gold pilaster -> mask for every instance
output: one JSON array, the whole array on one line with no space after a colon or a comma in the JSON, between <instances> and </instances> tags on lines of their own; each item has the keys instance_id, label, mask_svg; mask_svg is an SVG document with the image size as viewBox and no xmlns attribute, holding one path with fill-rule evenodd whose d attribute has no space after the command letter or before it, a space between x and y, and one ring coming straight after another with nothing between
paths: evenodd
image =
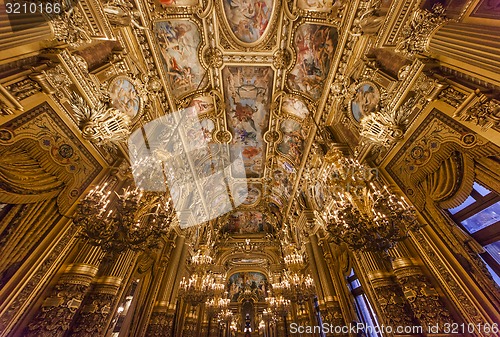
<instances>
[{"instance_id":1,"label":"gold pilaster","mask_svg":"<svg viewBox=\"0 0 500 337\"><path fill-rule=\"evenodd\" d=\"M103 335L111 317L114 309L120 296L120 293L123 289L123 284L138 254L132 251L126 251L118 256L116 260L107 264L103 265L99 271L99 274L94 281L91 289L82 302L82 306L74 320L72 326L69 336L89 337Z\"/></svg>"}]
</instances>

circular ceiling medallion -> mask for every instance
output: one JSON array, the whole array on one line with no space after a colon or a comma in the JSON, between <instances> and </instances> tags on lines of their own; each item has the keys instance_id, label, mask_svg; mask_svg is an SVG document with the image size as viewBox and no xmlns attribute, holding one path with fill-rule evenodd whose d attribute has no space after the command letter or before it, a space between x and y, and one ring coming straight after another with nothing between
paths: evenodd
<instances>
[{"instance_id":1,"label":"circular ceiling medallion","mask_svg":"<svg viewBox=\"0 0 500 337\"><path fill-rule=\"evenodd\" d=\"M377 86L373 83L368 81L364 81L357 85L355 92L349 104L351 113L350 116L356 123L359 123L362 118L369 115L377 110L379 106L380 98L380 92Z\"/></svg>"},{"instance_id":2,"label":"circular ceiling medallion","mask_svg":"<svg viewBox=\"0 0 500 337\"><path fill-rule=\"evenodd\" d=\"M244 45L254 45L259 43L267 33L276 5L273 0L222 0L223 6L223 16L231 34L240 43Z\"/></svg>"},{"instance_id":3,"label":"circular ceiling medallion","mask_svg":"<svg viewBox=\"0 0 500 337\"><path fill-rule=\"evenodd\" d=\"M117 76L111 80L108 91L111 105L114 108L129 116L132 119L139 115L142 108L142 100L140 96L136 86L135 81L130 78L126 76Z\"/></svg>"}]
</instances>

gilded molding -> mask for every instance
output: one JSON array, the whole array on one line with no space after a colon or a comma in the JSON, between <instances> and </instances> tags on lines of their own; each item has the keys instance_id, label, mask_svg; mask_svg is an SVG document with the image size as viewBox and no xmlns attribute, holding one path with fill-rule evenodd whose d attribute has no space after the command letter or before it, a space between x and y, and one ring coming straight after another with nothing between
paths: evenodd
<instances>
[{"instance_id":1,"label":"gilded molding","mask_svg":"<svg viewBox=\"0 0 500 337\"><path fill-rule=\"evenodd\" d=\"M413 57L420 53L429 52L429 47L428 46L433 34L444 24L449 20L444 16L445 8L438 2L430 11L423 9L418 9L414 12L410 23L403 29L401 37L397 44L396 51L400 52L408 57Z\"/></svg>"}]
</instances>

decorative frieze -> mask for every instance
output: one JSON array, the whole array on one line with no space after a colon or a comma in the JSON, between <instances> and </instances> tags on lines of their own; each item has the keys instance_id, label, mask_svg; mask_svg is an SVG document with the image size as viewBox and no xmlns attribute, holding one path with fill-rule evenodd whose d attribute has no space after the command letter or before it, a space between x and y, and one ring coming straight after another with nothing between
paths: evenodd
<instances>
[{"instance_id":1,"label":"decorative frieze","mask_svg":"<svg viewBox=\"0 0 500 337\"><path fill-rule=\"evenodd\" d=\"M485 101L480 100L466 110L459 116L460 120L471 122L480 127L484 130L491 128L498 129L500 126L500 101L495 99L489 99Z\"/></svg>"},{"instance_id":2,"label":"decorative frieze","mask_svg":"<svg viewBox=\"0 0 500 337\"><path fill-rule=\"evenodd\" d=\"M414 13L409 24L402 30L402 37L398 43L396 50L408 57L413 57L420 53L428 52L428 44L433 33L449 20L444 16L445 8L439 3L433 6L431 11L423 9L417 9Z\"/></svg>"}]
</instances>

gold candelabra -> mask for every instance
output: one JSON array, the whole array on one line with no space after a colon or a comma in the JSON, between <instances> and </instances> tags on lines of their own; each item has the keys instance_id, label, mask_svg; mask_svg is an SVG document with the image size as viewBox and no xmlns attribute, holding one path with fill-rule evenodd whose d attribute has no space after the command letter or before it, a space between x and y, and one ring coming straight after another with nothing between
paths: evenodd
<instances>
[{"instance_id":1,"label":"gold candelabra","mask_svg":"<svg viewBox=\"0 0 500 337\"><path fill-rule=\"evenodd\" d=\"M208 244L197 251L191 258L189 264L193 267L194 271L188 279L184 277L181 281L179 287L179 296L183 298L187 302L194 306L205 302L210 298L221 295L224 290L225 286L220 282L223 277L215 274L210 271L210 267L213 263L213 259L210 254L209 244Z\"/></svg>"},{"instance_id":2,"label":"gold candelabra","mask_svg":"<svg viewBox=\"0 0 500 337\"><path fill-rule=\"evenodd\" d=\"M113 193L107 184L93 188L78 205L73 220L75 224L81 227L80 236L85 239L92 245L101 247L104 252L108 253L107 258L111 258L128 249L135 251L141 251L156 248L162 235L166 233L175 217L171 201L166 195L142 191L137 188L133 189L129 187L123 190L122 194Z\"/></svg>"},{"instance_id":3,"label":"gold candelabra","mask_svg":"<svg viewBox=\"0 0 500 337\"><path fill-rule=\"evenodd\" d=\"M264 300L267 302L269 310L275 314L277 316L278 316L282 317L287 315L289 310L290 310L291 305L291 301L287 299L285 299L282 295L278 295L276 296L268 297Z\"/></svg>"},{"instance_id":4,"label":"gold candelabra","mask_svg":"<svg viewBox=\"0 0 500 337\"><path fill-rule=\"evenodd\" d=\"M337 150L332 150L326 155L327 163L326 168L323 172L322 178L326 183L326 189L330 195L330 208L325 210L323 214L327 230L331 235L333 241L338 244L345 243L353 250L376 251L386 251L394 246L397 242L406 238L408 230L418 227L415 211L406 201L403 197L397 197L386 186L382 186L377 180L377 171L354 159L345 157Z\"/></svg>"},{"instance_id":5,"label":"gold candelabra","mask_svg":"<svg viewBox=\"0 0 500 337\"><path fill-rule=\"evenodd\" d=\"M309 274L303 274L295 272L285 272L284 280L282 282L282 294L293 302L301 304L307 301L315 295L315 287L314 282L312 278Z\"/></svg>"}]
</instances>

